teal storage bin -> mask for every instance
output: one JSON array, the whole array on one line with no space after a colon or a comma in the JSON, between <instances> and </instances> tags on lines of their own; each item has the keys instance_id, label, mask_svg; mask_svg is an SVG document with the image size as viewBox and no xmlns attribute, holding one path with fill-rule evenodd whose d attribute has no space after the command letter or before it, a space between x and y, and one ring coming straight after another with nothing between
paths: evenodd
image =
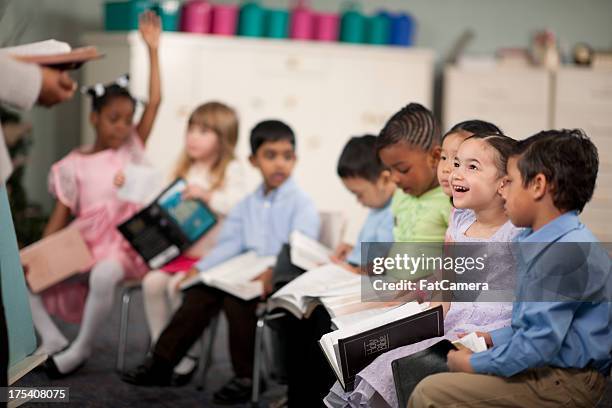
<instances>
[{"instance_id":1,"label":"teal storage bin","mask_svg":"<svg viewBox=\"0 0 612 408\"><path fill-rule=\"evenodd\" d=\"M239 19L238 35L249 37L263 37L265 33L266 10L256 2L248 2L241 7Z\"/></svg>"},{"instance_id":2,"label":"teal storage bin","mask_svg":"<svg viewBox=\"0 0 612 408\"><path fill-rule=\"evenodd\" d=\"M104 26L106 31L123 31L138 30L138 17L143 12L154 7L155 3L149 0L130 0L132 1L114 2L109 2L104 4L105 16L105 22Z\"/></svg>"},{"instance_id":3,"label":"teal storage bin","mask_svg":"<svg viewBox=\"0 0 612 408\"><path fill-rule=\"evenodd\" d=\"M271 38L284 39L288 37L289 27L289 13L287 10L279 9L269 9L266 13L267 22L265 25L265 36Z\"/></svg>"},{"instance_id":4,"label":"teal storage bin","mask_svg":"<svg viewBox=\"0 0 612 408\"><path fill-rule=\"evenodd\" d=\"M374 45L386 45L390 43L391 37L391 21L389 17L386 13L381 12L367 19L366 43Z\"/></svg>"},{"instance_id":5,"label":"teal storage bin","mask_svg":"<svg viewBox=\"0 0 612 408\"><path fill-rule=\"evenodd\" d=\"M162 27L164 31L178 31L180 26L180 20L181 4L179 0L160 0L153 8L160 17L162 23Z\"/></svg>"},{"instance_id":6,"label":"teal storage bin","mask_svg":"<svg viewBox=\"0 0 612 408\"><path fill-rule=\"evenodd\" d=\"M351 43L362 43L365 41L366 27L366 19L364 15L355 8L352 8L343 13L341 21L340 38L340 42Z\"/></svg>"}]
</instances>

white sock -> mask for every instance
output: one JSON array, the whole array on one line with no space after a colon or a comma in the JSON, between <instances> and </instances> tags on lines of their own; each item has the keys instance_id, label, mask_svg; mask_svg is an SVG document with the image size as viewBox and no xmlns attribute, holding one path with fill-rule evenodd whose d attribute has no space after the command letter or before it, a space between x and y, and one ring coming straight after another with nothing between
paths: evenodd
<instances>
[{"instance_id":1,"label":"white sock","mask_svg":"<svg viewBox=\"0 0 612 408\"><path fill-rule=\"evenodd\" d=\"M34 354L46 354L51 355L56 353L63 349L68 344L68 340L66 338L57 327L47 312L39 295L32 294L28 291L29 300L32 314L33 323L41 339L41 343Z\"/></svg>"},{"instance_id":2,"label":"white sock","mask_svg":"<svg viewBox=\"0 0 612 408\"><path fill-rule=\"evenodd\" d=\"M67 350L54 356L54 361L59 371L65 373L72 371L89 357L96 330L103 325L109 314L112 308L115 289L117 285L124 277L124 272L122 267L117 261L111 260L105 260L96 264L90 272L89 281L89 291L84 310L83 320L77 338Z\"/></svg>"},{"instance_id":3,"label":"white sock","mask_svg":"<svg viewBox=\"0 0 612 408\"><path fill-rule=\"evenodd\" d=\"M152 346L157 340L170 319L172 311L168 304L168 300L166 294L166 288L172 277L163 271L155 270L146 274L143 280L143 297L145 313L150 333L151 342Z\"/></svg>"},{"instance_id":4,"label":"white sock","mask_svg":"<svg viewBox=\"0 0 612 408\"><path fill-rule=\"evenodd\" d=\"M183 294L180 289L176 289L179 284L185 277L187 273L180 272L173 275L168 282L166 288L166 293L171 310L173 314L178 310L182 303L183 298Z\"/></svg>"},{"instance_id":5,"label":"white sock","mask_svg":"<svg viewBox=\"0 0 612 408\"><path fill-rule=\"evenodd\" d=\"M174 373L182 375L191 372L194 368L197 362L197 358L192 357L191 358L189 354L187 356L183 357L181 361L176 365L174 369ZM199 341L198 343L195 344L199 344Z\"/></svg>"}]
</instances>

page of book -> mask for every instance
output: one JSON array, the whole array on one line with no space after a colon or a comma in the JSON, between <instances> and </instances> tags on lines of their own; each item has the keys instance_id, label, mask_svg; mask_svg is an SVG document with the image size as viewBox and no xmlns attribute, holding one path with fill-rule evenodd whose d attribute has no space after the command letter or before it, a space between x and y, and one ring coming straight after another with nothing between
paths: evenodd
<instances>
[{"instance_id":1,"label":"page of book","mask_svg":"<svg viewBox=\"0 0 612 408\"><path fill-rule=\"evenodd\" d=\"M202 281L207 286L216 287L226 292L245 300L250 300L262 295L263 291L263 287L260 281L252 281L268 268L272 267L276 261L276 257L272 256L264 257L260 257L253 251L249 251L201 273L196 277L187 281L181 285L182 290Z\"/></svg>"},{"instance_id":2,"label":"page of book","mask_svg":"<svg viewBox=\"0 0 612 408\"><path fill-rule=\"evenodd\" d=\"M484 338L479 336L474 332L473 332L459 339L452 342L452 344L459 348L464 347L470 350L475 353L485 351L487 350L486 342Z\"/></svg>"},{"instance_id":3,"label":"page of book","mask_svg":"<svg viewBox=\"0 0 612 408\"><path fill-rule=\"evenodd\" d=\"M71 51L71 47L68 43L52 39L10 47L0 49L0 53L5 53L16 56L24 56L47 55L67 53Z\"/></svg>"},{"instance_id":4,"label":"page of book","mask_svg":"<svg viewBox=\"0 0 612 408\"><path fill-rule=\"evenodd\" d=\"M291 260L293 264L307 271L328 263L332 254L332 250L326 247L320 243L310 238L298 231L293 231L290 237L291 254Z\"/></svg>"},{"instance_id":5,"label":"page of book","mask_svg":"<svg viewBox=\"0 0 612 408\"><path fill-rule=\"evenodd\" d=\"M160 171L150 166L141 165L130 163L125 167L123 171L125 178L125 182L117 191L118 197L123 200L140 204L148 204L161 192L162 184L161 182L162 178Z\"/></svg>"}]
</instances>

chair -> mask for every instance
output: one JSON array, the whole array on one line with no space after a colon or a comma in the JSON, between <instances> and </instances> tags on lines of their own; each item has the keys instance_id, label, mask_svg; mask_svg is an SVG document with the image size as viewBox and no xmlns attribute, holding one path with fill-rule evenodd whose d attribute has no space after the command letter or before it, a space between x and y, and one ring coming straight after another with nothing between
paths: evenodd
<instances>
[{"instance_id":1,"label":"chair","mask_svg":"<svg viewBox=\"0 0 612 408\"><path fill-rule=\"evenodd\" d=\"M120 317L119 338L116 361L116 369L119 373L123 373L125 368L125 354L127 346L129 314L132 295L137 291L142 290L142 282L139 278L132 280L123 281L122 288ZM206 376L212 364L212 354L214 343L214 339L217 331L219 320L219 315L211 319L208 332L208 336L203 335L201 339L202 351L200 357L200 384L197 389L203 389Z\"/></svg>"},{"instance_id":2,"label":"chair","mask_svg":"<svg viewBox=\"0 0 612 408\"><path fill-rule=\"evenodd\" d=\"M264 370L263 361L269 361L267 357L266 347L264 343L264 330L267 322L286 316L286 312L277 312L271 313L267 311L267 307L261 306L258 315L254 348L253 383L251 402L252 406L258 406L260 395L260 376ZM319 239L320 242L329 248L335 248L341 241L343 237L346 224L345 220L342 214L338 212L320 212L321 225ZM267 378L269 373L264 372Z\"/></svg>"}]
</instances>

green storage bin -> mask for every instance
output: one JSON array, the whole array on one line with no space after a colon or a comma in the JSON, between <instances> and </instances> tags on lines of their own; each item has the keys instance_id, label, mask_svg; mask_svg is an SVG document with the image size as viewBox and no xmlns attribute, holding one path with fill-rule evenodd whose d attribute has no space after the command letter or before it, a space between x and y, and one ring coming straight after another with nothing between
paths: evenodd
<instances>
[{"instance_id":1,"label":"green storage bin","mask_svg":"<svg viewBox=\"0 0 612 408\"><path fill-rule=\"evenodd\" d=\"M104 26L106 31L123 31L138 30L138 21L139 15L145 11L154 7L155 3L149 0L130 0L132 1L114 2L108 2L104 4L105 14L105 24Z\"/></svg>"},{"instance_id":2,"label":"green storage bin","mask_svg":"<svg viewBox=\"0 0 612 408\"><path fill-rule=\"evenodd\" d=\"M391 23L390 19L386 13L379 13L369 18L367 22L366 39L366 43L374 45L385 45L390 43L391 33Z\"/></svg>"},{"instance_id":3,"label":"green storage bin","mask_svg":"<svg viewBox=\"0 0 612 408\"><path fill-rule=\"evenodd\" d=\"M241 7L239 19L238 35L249 37L263 37L265 33L266 14L266 10L256 2L248 2Z\"/></svg>"},{"instance_id":4,"label":"green storage bin","mask_svg":"<svg viewBox=\"0 0 612 408\"><path fill-rule=\"evenodd\" d=\"M279 9L271 9L267 11L267 23L265 27L265 36L270 38L283 39L288 38L289 24L289 13L287 10Z\"/></svg>"},{"instance_id":5,"label":"green storage bin","mask_svg":"<svg viewBox=\"0 0 612 408\"><path fill-rule=\"evenodd\" d=\"M176 0L160 0L153 8L160 17L162 23L162 27L164 31L179 31L180 21L180 15L181 7L180 1Z\"/></svg>"},{"instance_id":6,"label":"green storage bin","mask_svg":"<svg viewBox=\"0 0 612 408\"><path fill-rule=\"evenodd\" d=\"M366 31L366 18L355 6L342 14L340 34L340 41L347 43L362 43L365 41Z\"/></svg>"}]
</instances>

